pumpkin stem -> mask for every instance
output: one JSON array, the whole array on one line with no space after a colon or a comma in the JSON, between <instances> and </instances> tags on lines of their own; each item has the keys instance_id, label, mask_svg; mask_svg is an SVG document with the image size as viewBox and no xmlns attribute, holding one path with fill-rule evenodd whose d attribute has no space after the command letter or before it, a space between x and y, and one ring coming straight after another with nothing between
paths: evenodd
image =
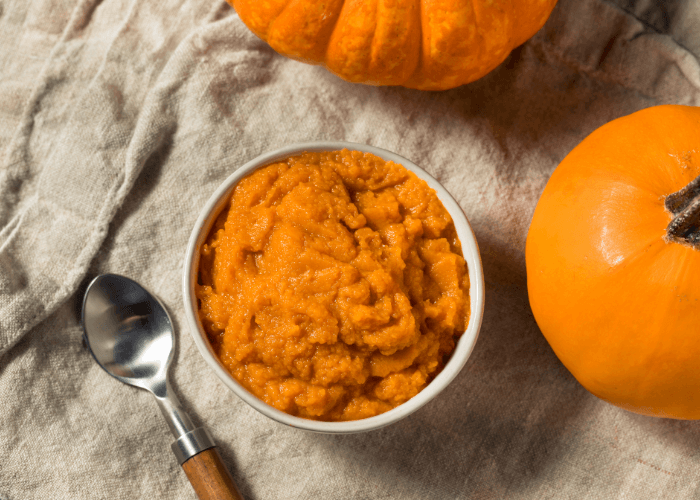
<instances>
[{"instance_id":1,"label":"pumpkin stem","mask_svg":"<svg viewBox=\"0 0 700 500\"><path fill-rule=\"evenodd\" d=\"M696 247L700 246L700 176L698 176L686 186L682 189L670 195L665 198L665 207L674 217L667 227L667 234L670 240L680 240Z\"/></svg>"}]
</instances>

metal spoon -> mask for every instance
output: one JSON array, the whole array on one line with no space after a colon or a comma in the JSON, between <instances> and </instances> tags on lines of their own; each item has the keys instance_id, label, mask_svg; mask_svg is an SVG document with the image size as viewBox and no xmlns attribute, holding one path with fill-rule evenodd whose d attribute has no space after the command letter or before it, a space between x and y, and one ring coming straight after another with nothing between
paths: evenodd
<instances>
[{"instance_id":1,"label":"metal spoon","mask_svg":"<svg viewBox=\"0 0 700 500\"><path fill-rule=\"evenodd\" d=\"M136 282L122 276L111 274L97 276L88 286L83 300L82 321L86 343L95 360L109 374L121 382L147 390L153 394L164 417L176 440L172 445L172 449L186 473L198 496L202 500L224 499L243 500L216 449L212 437L204 427L195 427L178 400L169 383L167 373L172 357L174 342L173 326L167 312L159 301Z\"/></svg>"}]
</instances>

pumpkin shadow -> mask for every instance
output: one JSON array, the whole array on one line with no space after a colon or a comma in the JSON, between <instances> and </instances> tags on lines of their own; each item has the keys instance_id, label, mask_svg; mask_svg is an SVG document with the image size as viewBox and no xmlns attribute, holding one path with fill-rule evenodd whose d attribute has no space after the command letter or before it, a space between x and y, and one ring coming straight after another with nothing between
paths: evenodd
<instances>
[{"instance_id":1,"label":"pumpkin shadow","mask_svg":"<svg viewBox=\"0 0 700 500\"><path fill-rule=\"evenodd\" d=\"M540 482L550 465L561 462L567 442L576 431L572 422L586 405L597 400L580 386L558 360L539 331L530 310L527 298L524 266L514 266L508 249L485 237L481 242L486 282L486 309L480 337L469 361L457 378L439 396L417 412L396 424L370 433L345 436L320 436L321 445L347 462L345 468L368 480L360 486L359 498L376 496L378 487L392 487L391 498L426 498L463 496L505 498Z\"/></svg>"},{"instance_id":2,"label":"pumpkin shadow","mask_svg":"<svg viewBox=\"0 0 700 500\"><path fill-rule=\"evenodd\" d=\"M445 99L454 101L452 108L461 119L468 121L478 120L484 123L504 161L496 164L509 172L513 169L528 168L528 163L520 161L522 154L532 150L538 150L551 159L553 167L587 135L609 121L639 109L620 110L621 99L617 92L625 93L624 89L610 90L609 84L589 77L578 68L561 64L553 64L538 44L526 44L515 49L500 66L483 78L472 83L446 92Z\"/></svg>"},{"instance_id":3,"label":"pumpkin shadow","mask_svg":"<svg viewBox=\"0 0 700 500\"><path fill-rule=\"evenodd\" d=\"M635 433L652 437L649 441L657 444L667 450L673 450L673 454L679 457L684 457L684 461L689 461L700 454L700 427L697 421L650 417L629 412L620 409L621 419L626 422L625 427ZM666 474L675 476L685 475L677 471L673 472L668 471L654 463L648 463L640 457L632 456L640 463L646 465Z\"/></svg>"},{"instance_id":4,"label":"pumpkin shadow","mask_svg":"<svg viewBox=\"0 0 700 500\"><path fill-rule=\"evenodd\" d=\"M646 102L632 90L613 85L585 72L579 65L566 61L550 61L554 56L543 49L545 42L525 44L513 50L503 63L487 75L476 81L450 90L430 92L401 88L382 88L370 90L370 100L393 110L388 112L410 128L423 131L422 135L408 130L399 142L398 148L410 154L410 158L440 177L441 171L453 177L456 165L470 160L446 154L437 159L432 152L438 147L454 145L456 140L463 144L471 142L482 158L488 157L498 178L506 178L508 182L518 182L535 170L548 177L557 165L582 139L607 122L653 104L651 100ZM365 141L374 144L376 139L368 136Z\"/></svg>"}]
</instances>

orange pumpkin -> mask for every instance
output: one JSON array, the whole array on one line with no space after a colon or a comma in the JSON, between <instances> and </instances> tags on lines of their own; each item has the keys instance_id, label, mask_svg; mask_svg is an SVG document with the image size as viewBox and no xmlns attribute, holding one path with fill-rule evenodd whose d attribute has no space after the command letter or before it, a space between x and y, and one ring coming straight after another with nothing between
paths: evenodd
<instances>
[{"instance_id":1,"label":"orange pumpkin","mask_svg":"<svg viewBox=\"0 0 700 500\"><path fill-rule=\"evenodd\" d=\"M266 0L228 0L248 27L279 53L300 61L323 66L345 80L376 85L397 85L426 90L440 90L452 88L475 80L485 75L503 61L513 48L523 43L541 28L555 5L557 0Z\"/></svg>"},{"instance_id":2,"label":"orange pumpkin","mask_svg":"<svg viewBox=\"0 0 700 500\"><path fill-rule=\"evenodd\" d=\"M563 160L550 179L536 208L527 239L526 252L528 294L535 319L557 356L583 386L598 397L626 409L646 415L684 419L700 419L700 107L658 106L612 121L592 133Z\"/></svg>"}]
</instances>

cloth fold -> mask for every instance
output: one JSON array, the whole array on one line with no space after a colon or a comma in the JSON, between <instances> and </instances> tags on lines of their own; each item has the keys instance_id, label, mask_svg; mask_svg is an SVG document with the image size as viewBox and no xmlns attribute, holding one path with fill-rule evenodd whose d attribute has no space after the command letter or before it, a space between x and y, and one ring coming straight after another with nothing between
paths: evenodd
<instances>
[{"instance_id":1,"label":"cloth fold","mask_svg":"<svg viewBox=\"0 0 700 500\"><path fill-rule=\"evenodd\" d=\"M102 372L80 346L78 315L81 284L99 272L117 272L137 280L164 301L178 329L173 384L195 419L210 427L247 498L692 498L700 484L692 472L700 460L687 448L700 445L700 434L691 423L638 417L601 402L583 390L557 360L534 324L527 302L524 251L527 228L538 197L557 163L590 132L609 120L661 102L700 105L700 12L693 1L561 0L544 28L493 72L475 83L442 93L344 83L323 69L284 59L249 32L225 2L217 0L0 0L0 457L0 498L195 498L168 449L170 436L148 394L122 386ZM184 326L180 286L185 244L199 210L218 184L247 160L281 145L312 140L343 140L377 145L412 159L441 181L463 207L475 230L481 248L487 287L486 315L477 347L463 372L440 397L404 421L380 431L354 436L319 436L288 429L255 413L220 384L199 356Z\"/></svg>"},{"instance_id":2,"label":"cloth fold","mask_svg":"<svg viewBox=\"0 0 700 500\"><path fill-rule=\"evenodd\" d=\"M151 153L157 149L168 127L168 112L159 96L148 99L162 70L184 37L221 7L205 10L201 2L102 2L98 0L79 0L41 74L5 156L5 167L0 172L0 197L3 201L0 217L0 261L9 271L0 284L0 354L11 347L21 336L51 313L75 291L104 239L111 221Z\"/></svg>"}]
</instances>

